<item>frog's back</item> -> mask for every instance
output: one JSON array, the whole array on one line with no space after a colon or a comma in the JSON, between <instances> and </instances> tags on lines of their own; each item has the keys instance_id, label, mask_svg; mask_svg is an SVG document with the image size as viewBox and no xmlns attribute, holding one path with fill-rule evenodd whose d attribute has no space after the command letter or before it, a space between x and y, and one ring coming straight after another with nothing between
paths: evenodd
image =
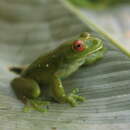
<instances>
[{"instance_id":1,"label":"frog's back","mask_svg":"<svg viewBox=\"0 0 130 130\"><path fill-rule=\"evenodd\" d=\"M34 78L32 79L39 80L43 80L45 79L46 81L49 77L51 75L57 70L58 66L57 60L58 62L58 56L54 53L56 52L51 52L47 54L41 56L37 59L30 65L29 66L22 74L23 77ZM41 79L42 77L43 79Z\"/></svg>"}]
</instances>

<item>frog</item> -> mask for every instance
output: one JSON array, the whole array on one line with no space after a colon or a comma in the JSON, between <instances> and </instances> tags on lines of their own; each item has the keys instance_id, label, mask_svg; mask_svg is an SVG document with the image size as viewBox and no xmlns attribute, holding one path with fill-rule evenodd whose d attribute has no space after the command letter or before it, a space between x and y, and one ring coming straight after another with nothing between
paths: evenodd
<instances>
[{"instance_id":1,"label":"frog","mask_svg":"<svg viewBox=\"0 0 130 130\"><path fill-rule=\"evenodd\" d=\"M71 75L79 69L80 67L90 65L97 62L98 60L103 58L106 51L103 40L87 32L83 32L78 36L61 44L56 48L49 52L41 55L29 65L28 65L24 67L11 67L10 70L15 72L19 74L19 76L15 78L11 81L11 86L15 93L18 98L19 99L25 104L24 108L26 108L25 111L29 109L31 109L44 112L48 110L48 107L47 107L50 103L50 101L45 99L41 98L43 94L44 93L42 92L47 90L43 88L49 88L50 93L51 91L51 96L53 100L60 104L64 103L68 103L69 104L73 107L80 103L85 101L85 97L79 95L79 89L77 88L73 89L71 93L67 94L65 91L62 81Z\"/></svg>"}]
</instances>

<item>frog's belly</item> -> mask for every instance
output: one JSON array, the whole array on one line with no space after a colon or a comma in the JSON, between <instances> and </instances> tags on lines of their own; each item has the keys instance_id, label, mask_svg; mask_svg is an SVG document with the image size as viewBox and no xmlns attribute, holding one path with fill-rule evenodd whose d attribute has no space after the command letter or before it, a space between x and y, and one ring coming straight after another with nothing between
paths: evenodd
<instances>
[{"instance_id":1,"label":"frog's belly","mask_svg":"<svg viewBox=\"0 0 130 130\"><path fill-rule=\"evenodd\" d=\"M56 72L56 74L59 78L64 79L71 75L73 73L78 70L79 66L75 66L71 65L72 66L69 66L65 68L61 69Z\"/></svg>"}]
</instances>

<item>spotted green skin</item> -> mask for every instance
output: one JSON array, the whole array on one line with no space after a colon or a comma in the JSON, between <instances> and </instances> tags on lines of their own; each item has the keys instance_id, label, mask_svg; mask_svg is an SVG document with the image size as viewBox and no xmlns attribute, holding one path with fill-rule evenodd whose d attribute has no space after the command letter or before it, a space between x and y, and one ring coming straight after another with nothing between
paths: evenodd
<instances>
[{"instance_id":1,"label":"spotted green skin","mask_svg":"<svg viewBox=\"0 0 130 130\"><path fill-rule=\"evenodd\" d=\"M30 65L24 69L20 76L20 77L15 78L11 83L11 85L15 92L18 98L24 101L26 107L25 111L28 108L33 108L36 110L40 111L44 111L48 110L42 106L49 103L41 99L42 91L44 91L44 88L50 88L49 90L53 99L59 103L68 103L72 106L76 106L79 101L85 101L84 97L78 95L78 89L73 90L71 94L66 94L64 88L62 84L62 80L69 76L80 68L81 66L91 64L102 58L104 56L104 52L103 41L96 37L92 36L86 32L81 34L78 38L71 41L66 42L62 44L57 48L50 52L46 54L42 55L38 58ZM85 46L85 49L82 51L76 51L73 47L73 42L76 40L81 40Z\"/></svg>"}]
</instances>

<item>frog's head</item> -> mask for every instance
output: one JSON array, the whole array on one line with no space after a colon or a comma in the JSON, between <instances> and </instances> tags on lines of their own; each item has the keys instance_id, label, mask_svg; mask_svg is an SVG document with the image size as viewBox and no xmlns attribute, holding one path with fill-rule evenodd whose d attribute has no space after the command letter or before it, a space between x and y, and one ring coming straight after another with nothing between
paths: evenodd
<instances>
[{"instance_id":1,"label":"frog's head","mask_svg":"<svg viewBox=\"0 0 130 130\"><path fill-rule=\"evenodd\" d=\"M103 47L103 41L100 39L90 35L89 33L85 32L81 34L80 37L75 40L70 42L69 44L68 42L68 45L70 49L68 49L67 48L66 53L70 54L65 58L72 60L81 59L85 58L94 53L101 50Z\"/></svg>"}]
</instances>

